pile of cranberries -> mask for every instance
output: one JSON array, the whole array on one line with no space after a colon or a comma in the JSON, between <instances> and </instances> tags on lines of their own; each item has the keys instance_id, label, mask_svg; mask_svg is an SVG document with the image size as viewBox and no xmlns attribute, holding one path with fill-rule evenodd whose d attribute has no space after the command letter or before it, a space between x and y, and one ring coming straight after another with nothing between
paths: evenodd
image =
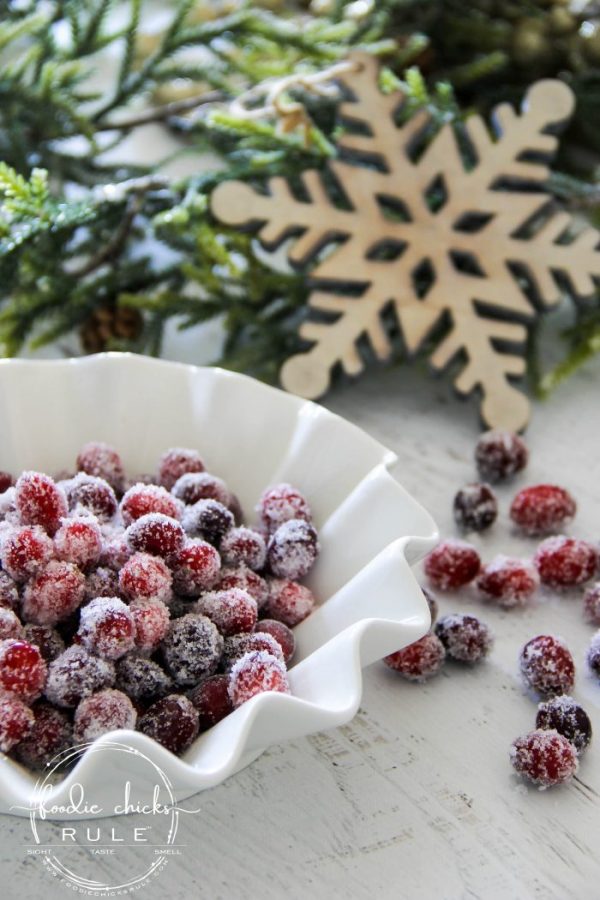
<instances>
[{"instance_id":1,"label":"pile of cranberries","mask_svg":"<svg viewBox=\"0 0 600 900\"><path fill-rule=\"evenodd\" d=\"M262 691L289 693L287 667L296 649L292 628L312 612L316 599L300 581L312 568L320 548L307 499L289 483L269 487L258 501L256 526L243 525L240 503L222 479L209 473L196 449L171 448L162 455L155 475L128 481L119 453L105 443L93 442L80 449L74 473L54 479L42 472L24 471L15 482L10 474L0 472L0 749L36 770L74 743L87 742L117 728L138 729L178 755L186 750L199 734Z\"/></svg>"},{"instance_id":2,"label":"pile of cranberries","mask_svg":"<svg viewBox=\"0 0 600 900\"><path fill-rule=\"evenodd\" d=\"M558 485L542 484L519 489L512 501L509 515L514 526L523 536L543 538L530 560L500 555L484 565L476 548L465 540L453 538L442 540L425 560L424 569L430 585L441 591L457 591L473 585L479 598L506 610L525 607L542 584L546 590L562 591L588 584L598 577L599 553L596 544L560 533L576 514L576 502L567 490ZM577 770L579 756L591 741L591 723L584 709L570 696L575 680L574 660L564 641L552 635L537 635L523 646L518 663L526 687L540 698L534 732L519 737L512 745L510 759L517 772L542 788L567 781ZM432 629L425 637L384 659L387 665L409 680L424 681L439 672L446 658L473 663L485 657L492 643L489 629L474 615L458 614L445 615L436 622L438 603L429 590L423 589L432 614ZM524 441L515 434L490 431L481 436L475 449L475 462L481 481L468 484L456 493L453 505L454 520L461 532L482 532L492 526L498 517L498 501L492 485L507 480L527 467L529 453ZM600 580L588 586L583 598L584 616L589 623L600 627ZM589 670L600 678L600 629L593 637L586 657Z\"/></svg>"}]
</instances>

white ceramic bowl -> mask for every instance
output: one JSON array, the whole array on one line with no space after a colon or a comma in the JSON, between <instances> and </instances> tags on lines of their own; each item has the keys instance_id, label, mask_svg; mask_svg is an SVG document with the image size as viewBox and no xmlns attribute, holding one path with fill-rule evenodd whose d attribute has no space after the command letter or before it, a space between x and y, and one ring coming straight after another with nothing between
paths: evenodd
<instances>
[{"instance_id":1,"label":"white ceramic bowl","mask_svg":"<svg viewBox=\"0 0 600 900\"><path fill-rule=\"evenodd\" d=\"M198 447L210 471L223 477L239 497L246 513L250 515L264 486L286 480L298 486L309 498L320 534L322 553L308 581L321 604L296 630L297 654L290 674L292 696L271 693L255 697L197 740L182 758L177 758L140 732L116 731L105 740L119 740L144 754L164 771L178 801L215 785L247 765L270 745L345 723L354 716L361 698L361 668L422 636L431 624L428 609L410 566L434 544L437 535L432 517L388 474L396 456L359 429L321 407L239 375L213 368L199 368L126 354L107 354L75 360L55 361L0 360L0 468L16 473L27 468L55 473L71 466L82 443L95 439L107 441L120 449L128 473L152 471L161 452L173 445ZM83 785L90 803L101 796L103 808L110 811L122 796L125 779L131 780L136 796L150 799L151 787L133 754L124 754L118 764L100 747L104 737L53 790L49 800L63 806L75 781ZM22 814L33 799L37 778L0 753L0 811Z\"/></svg>"}]
</instances>

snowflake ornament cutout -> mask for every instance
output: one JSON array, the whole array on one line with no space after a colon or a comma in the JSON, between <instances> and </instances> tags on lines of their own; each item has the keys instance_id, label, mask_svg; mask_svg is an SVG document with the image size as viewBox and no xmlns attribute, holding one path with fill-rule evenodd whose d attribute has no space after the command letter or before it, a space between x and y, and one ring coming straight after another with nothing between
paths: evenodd
<instances>
[{"instance_id":1,"label":"snowflake ornament cutout","mask_svg":"<svg viewBox=\"0 0 600 900\"><path fill-rule=\"evenodd\" d=\"M304 197L295 196L284 178L271 178L267 195L239 181L223 182L212 193L211 206L216 219L233 226L258 226L258 240L271 251L287 241L285 252L291 265L311 266L309 307L316 320L302 323L299 335L312 345L306 352L290 357L281 368L281 383L288 390L308 398L319 398L328 388L333 367L340 364L348 375L361 373L365 365L357 344L366 338L378 359L390 359L393 347L386 322L392 309L408 352L415 353L427 341L438 340L429 359L434 369L442 370L459 357L462 364L453 384L464 395L480 389L482 418L489 427L520 430L528 423L530 402L510 379L525 372L523 353L528 327L542 309L558 304L565 281L574 295L590 296L595 289L593 276L600 276L599 233L591 227L573 235L571 216L556 209L544 188L549 162L557 147L557 139L548 129L568 120L575 100L567 85L555 80L539 80L527 92L520 114L506 103L495 108L492 131L478 114L466 119L460 148L455 130L448 122L432 135L431 114L422 109L398 127L395 118L404 98L401 92L384 95L378 87L378 64L365 54L354 54L355 68L339 78L351 97L340 104L341 118L350 127L338 142L339 157L328 163L328 173L337 187L335 200L328 183L317 170L303 173Z\"/></svg>"}]
</instances>

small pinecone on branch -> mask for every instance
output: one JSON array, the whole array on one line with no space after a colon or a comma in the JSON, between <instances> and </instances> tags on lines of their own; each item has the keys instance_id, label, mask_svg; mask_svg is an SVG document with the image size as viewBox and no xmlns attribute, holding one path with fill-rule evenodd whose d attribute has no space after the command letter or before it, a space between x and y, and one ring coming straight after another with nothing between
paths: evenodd
<instances>
[{"instance_id":1,"label":"small pinecone on branch","mask_svg":"<svg viewBox=\"0 0 600 900\"><path fill-rule=\"evenodd\" d=\"M143 324L143 318L139 311L135 309L110 305L104 305L94 310L80 328L80 337L85 353L94 353L101 352L107 349L113 340L134 340L140 335Z\"/></svg>"}]
</instances>

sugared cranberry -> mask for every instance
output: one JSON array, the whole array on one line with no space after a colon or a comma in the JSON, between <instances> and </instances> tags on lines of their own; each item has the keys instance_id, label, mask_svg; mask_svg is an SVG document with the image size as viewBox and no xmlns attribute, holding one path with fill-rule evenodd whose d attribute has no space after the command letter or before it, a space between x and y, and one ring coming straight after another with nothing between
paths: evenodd
<instances>
[{"instance_id":1,"label":"sugared cranberry","mask_svg":"<svg viewBox=\"0 0 600 900\"><path fill-rule=\"evenodd\" d=\"M0 642L0 690L13 694L25 702L30 703L39 697L45 685L47 672L47 667L39 648L22 639L7 639Z\"/></svg>"},{"instance_id":2,"label":"sugared cranberry","mask_svg":"<svg viewBox=\"0 0 600 900\"><path fill-rule=\"evenodd\" d=\"M584 617L587 622L595 626L600 626L600 581L588 587L584 595L583 604Z\"/></svg>"},{"instance_id":3,"label":"sugared cranberry","mask_svg":"<svg viewBox=\"0 0 600 900\"><path fill-rule=\"evenodd\" d=\"M54 542L57 558L73 563L83 571L87 571L92 567L97 564L100 558L103 546L102 534L97 520L89 515L73 517L65 520L55 535Z\"/></svg>"},{"instance_id":4,"label":"sugared cranberry","mask_svg":"<svg viewBox=\"0 0 600 900\"><path fill-rule=\"evenodd\" d=\"M188 693L188 697L198 711L199 717L199 731L203 732L215 725L233 711L233 706L229 697L229 676L224 674L207 677Z\"/></svg>"},{"instance_id":5,"label":"sugared cranberry","mask_svg":"<svg viewBox=\"0 0 600 900\"><path fill-rule=\"evenodd\" d=\"M183 753L193 742L198 735L199 727L199 719L198 712L192 703L187 697L177 694L171 694L153 704L141 717L138 721L138 730L155 740L173 753L178 755Z\"/></svg>"},{"instance_id":6,"label":"sugared cranberry","mask_svg":"<svg viewBox=\"0 0 600 900\"><path fill-rule=\"evenodd\" d=\"M0 522L4 522L10 517L14 517L17 515L16 510L16 487L9 487L4 493L0 494Z\"/></svg>"},{"instance_id":7,"label":"sugared cranberry","mask_svg":"<svg viewBox=\"0 0 600 900\"><path fill-rule=\"evenodd\" d=\"M89 475L103 479L119 494L123 491L125 476L122 461L118 452L108 444L93 440L82 447L77 457L76 464L77 469Z\"/></svg>"},{"instance_id":8,"label":"sugared cranberry","mask_svg":"<svg viewBox=\"0 0 600 900\"><path fill-rule=\"evenodd\" d=\"M116 662L116 687L124 692L135 701L144 705L149 704L169 693L173 686L172 680L157 662L134 654L129 654Z\"/></svg>"},{"instance_id":9,"label":"sugared cranberry","mask_svg":"<svg viewBox=\"0 0 600 900\"><path fill-rule=\"evenodd\" d=\"M44 691L45 695L50 702L61 707L75 707L81 699L103 688L112 686L115 678L115 669L113 663L90 653L82 646L76 644L69 647L48 665L48 674Z\"/></svg>"},{"instance_id":10,"label":"sugared cranberry","mask_svg":"<svg viewBox=\"0 0 600 900\"><path fill-rule=\"evenodd\" d=\"M39 770L44 768L55 760L57 756L71 747L73 742L72 727L68 715L63 711L45 702L41 701L33 706L31 710L34 718L31 730L25 739L21 741L15 749L15 754L20 761L30 769Z\"/></svg>"},{"instance_id":11,"label":"sugared cranberry","mask_svg":"<svg viewBox=\"0 0 600 900\"><path fill-rule=\"evenodd\" d=\"M566 587L579 585L593 578L596 573L598 565L598 552L592 544L583 540L561 536L546 538L538 548L534 557L534 562L542 582L547 585L555 587Z\"/></svg>"},{"instance_id":12,"label":"sugared cranberry","mask_svg":"<svg viewBox=\"0 0 600 900\"><path fill-rule=\"evenodd\" d=\"M121 516L126 527L137 520L152 513L157 513L179 520L183 511L181 503L162 487L153 485L136 484L125 493L120 504Z\"/></svg>"},{"instance_id":13,"label":"sugared cranberry","mask_svg":"<svg viewBox=\"0 0 600 900\"><path fill-rule=\"evenodd\" d=\"M76 511L82 509L89 511L99 519L109 521L115 514L118 507L117 500L113 488L103 479L89 475L80 471L77 475L63 483L70 510Z\"/></svg>"},{"instance_id":14,"label":"sugared cranberry","mask_svg":"<svg viewBox=\"0 0 600 900\"><path fill-rule=\"evenodd\" d=\"M257 507L261 522L268 533L273 533L281 525L289 520L300 519L310 522L312 518L310 506L304 497L297 489L286 483L282 483L271 487L264 491Z\"/></svg>"},{"instance_id":15,"label":"sugared cranberry","mask_svg":"<svg viewBox=\"0 0 600 900\"><path fill-rule=\"evenodd\" d=\"M79 629L77 635L80 642L86 649L105 659L114 660L122 656L134 647L136 630L132 614L129 607L118 597L109 598L101 597L93 600L81 609Z\"/></svg>"},{"instance_id":16,"label":"sugared cranberry","mask_svg":"<svg viewBox=\"0 0 600 900\"><path fill-rule=\"evenodd\" d=\"M119 577L117 572L110 568L106 567L99 567L89 573L86 577L84 602L99 597L107 597L116 596L119 592Z\"/></svg>"},{"instance_id":17,"label":"sugared cranberry","mask_svg":"<svg viewBox=\"0 0 600 900\"><path fill-rule=\"evenodd\" d=\"M67 501L64 493L55 483L52 478L42 473L29 471L22 474L17 481L15 488L15 503L22 525L40 525L51 537L58 530L62 518L66 516L68 511Z\"/></svg>"},{"instance_id":18,"label":"sugared cranberry","mask_svg":"<svg viewBox=\"0 0 600 900\"><path fill-rule=\"evenodd\" d=\"M204 676L213 674L217 668L223 647L223 639L213 622L205 616L195 613L188 613L172 622L163 643L163 656L167 669L178 685L187 686L195 684Z\"/></svg>"},{"instance_id":19,"label":"sugared cranberry","mask_svg":"<svg viewBox=\"0 0 600 900\"><path fill-rule=\"evenodd\" d=\"M198 596L202 591L209 590L215 583L219 577L221 561L219 553L214 546L205 541L198 539L189 539L178 551L169 557L169 562L173 575L173 585L176 592L183 596Z\"/></svg>"},{"instance_id":20,"label":"sugared cranberry","mask_svg":"<svg viewBox=\"0 0 600 900\"><path fill-rule=\"evenodd\" d=\"M64 651L65 647L64 641L55 628L47 625L38 625L31 623L24 625L24 636L25 640L34 645L39 649L42 656L47 663L58 657Z\"/></svg>"},{"instance_id":21,"label":"sugared cranberry","mask_svg":"<svg viewBox=\"0 0 600 900\"><path fill-rule=\"evenodd\" d=\"M500 431L488 431L480 436L475 449L475 460L478 472L482 479L494 483L503 481L525 468L528 461L528 450L523 440L517 435L513 433Z\"/></svg>"},{"instance_id":22,"label":"sugared cranberry","mask_svg":"<svg viewBox=\"0 0 600 900\"><path fill-rule=\"evenodd\" d=\"M517 527L527 534L532 536L547 534L558 531L574 517L576 510L576 502L567 490L555 485L541 484L521 489L514 498L510 510L510 517Z\"/></svg>"},{"instance_id":23,"label":"sugared cranberry","mask_svg":"<svg viewBox=\"0 0 600 900\"><path fill-rule=\"evenodd\" d=\"M497 500L493 490L487 483L474 483L467 485L458 491L453 502L453 511L455 522L462 530L480 532L488 528L495 522L498 512Z\"/></svg>"},{"instance_id":24,"label":"sugared cranberry","mask_svg":"<svg viewBox=\"0 0 600 900\"><path fill-rule=\"evenodd\" d=\"M285 579L269 579L269 599L266 607L270 617L282 622L291 628L303 621L315 608L315 599L310 589L293 581Z\"/></svg>"},{"instance_id":25,"label":"sugared cranberry","mask_svg":"<svg viewBox=\"0 0 600 900\"><path fill-rule=\"evenodd\" d=\"M484 598L493 602L502 608L507 609L524 606L533 595L539 585L539 579L536 569L527 561L499 555L483 568L477 579L477 587L480 593Z\"/></svg>"},{"instance_id":26,"label":"sugared cranberry","mask_svg":"<svg viewBox=\"0 0 600 900\"><path fill-rule=\"evenodd\" d=\"M158 513L151 513L138 519L128 527L126 534L127 540L132 550L149 553L163 558L175 553L182 547L186 539L185 533L180 523L174 519Z\"/></svg>"},{"instance_id":27,"label":"sugared cranberry","mask_svg":"<svg viewBox=\"0 0 600 900\"><path fill-rule=\"evenodd\" d=\"M214 499L203 499L185 509L182 520L183 525L189 536L200 538L218 547L222 538L235 524L234 514L225 506Z\"/></svg>"},{"instance_id":28,"label":"sugared cranberry","mask_svg":"<svg viewBox=\"0 0 600 900\"><path fill-rule=\"evenodd\" d=\"M172 488L172 495L187 505L192 505L203 499L210 499L215 500L228 508L230 500L230 492L225 482L221 479L206 472L185 474L180 477Z\"/></svg>"},{"instance_id":29,"label":"sugared cranberry","mask_svg":"<svg viewBox=\"0 0 600 900\"><path fill-rule=\"evenodd\" d=\"M224 590L235 587L245 590L255 599L259 611L264 608L269 598L269 587L266 580L246 566L241 566L234 569L226 568L222 568L217 582L215 586L215 590Z\"/></svg>"},{"instance_id":30,"label":"sugared cranberry","mask_svg":"<svg viewBox=\"0 0 600 900\"><path fill-rule=\"evenodd\" d=\"M283 622L272 619L262 619L255 625L255 632L272 636L280 645L284 656L284 660L287 666L293 657L295 650L295 637L293 631L286 625Z\"/></svg>"},{"instance_id":31,"label":"sugared cranberry","mask_svg":"<svg viewBox=\"0 0 600 900\"><path fill-rule=\"evenodd\" d=\"M578 760L576 749L565 737L554 730L536 730L516 739L511 747L510 756L512 765L519 774L541 787L547 787L566 782L577 772Z\"/></svg>"},{"instance_id":32,"label":"sugared cranberry","mask_svg":"<svg viewBox=\"0 0 600 900\"><path fill-rule=\"evenodd\" d=\"M536 729L553 730L566 737L575 747L579 754L589 745L592 735L592 726L589 717L583 708L571 697L562 695L539 704L536 719Z\"/></svg>"},{"instance_id":33,"label":"sugared cranberry","mask_svg":"<svg viewBox=\"0 0 600 900\"><path fill-rule=\"evenodd\" d=\"M423 682L437 674L440 670L444 662L446 654L445 647L434 633L430 632L417 641L385 657L383 661L387 666L397 672L409 681Z\"/></svg>"},{"instance_id":34,"label":"sugared cranberry","mask_svg":"<svg viewBox=\"0 0 600 900\"><path fill-rule=\"evenodd\" d=\"M12 475L9 473L4 471L0 471L0 494L6 492L14 483Z\"/></svg>"},{"instance_id":35,"label":"sugared cranberry","mask_svg":"<svg viewBox=\"0 0 600 900\"><path fill-rule=\"evenodd\" d=\"M170 620L169 610L163 602L157 599L150 599L130 604L129 610L134 621L135 633L135 647L140 653L149 654L155 650L168 632Z\"/></svg>"},{"instance_id":36,"label":"sugared cranberry","mask_svg":"<svg viewBox=\"0 0 600 900\"><path fill-rule=\"evenodd\" d=\"M572 690L575 680L575 668L572 655L563 641L556 637L549 635L538 635L525 644L520 653L520 669L527 684L542 695L552 695L568 693Z\"/></svg>"},{"instance_id":37,"label":"sugared cranberry","mask_svg":"<svg viewBox=\"0 0 600 900\"><path fill-rule=\"evenodd\" d=\"M170 569L161 558L144 553L135 553L120 570L118 580L120 590L124 597L131 601L141 601L153 598L168 604L171 597L172 585L172 577Z\"/></svg>"},{"instance_id":38,"label":"sugared cranberry","mask_svg":"<svg viewBox=\"0 0 600 900\"><path fill-rule=\"evenodd\" d=\"M438 544L425 559L424 567L425 573L433 586L441 590L455 590L465 585L473 580L479 572L481 565L479 554L473 546L463 541L452 539L447 539Z\"/></svg>"},{"instance_id":39,"label":"sugared cranberry","mask_svg":"<svg viewBox=\"0 0 600 900\"><path fill-rule=\"evenodd\" d=\"M427 603L429 609L431 620L431 628L437 619L439 614L439 605L435 596L425 587L421 586L421 590Z\"/></svg>"},{"instance_id":40,"label":"sugared cranberry","mask_svg":"<svg viewBox=\"0 0 600 900\"><path fill-rule=\"evenodd\" d=\"M487 656L493 643L493 639L490 630L486 624L474 616L456 613L441 617L435 625L435 633L442 642L448 655L455 660L467 663L476 663Z\"/></svg>"},{"instance_id":41,"label":"sugared cranberry","mask_svg":"<svg viewBox=\"0 0 600 900\"><path fill-rule=\"evenodd\" d=\"M283 522L272 535L269 541L267 553L268 566L273 575L279 578L297 580L304 577L310 570L315 562L320 550L317 533L313 526L302 518Z\"/></svg>"},{"instance_id":42,"label":"sugared cranberry","mask_svg":"<svg viewBox=\"0 0 600 900\"><path fill-rule=\"evenodd\" d=\"M93 694L81 700L74 714L74 737L77 742L88 742L114 730L135 728L137 713L130 699L121 691L108 688Z\"/></svg>"},{"instance_id":43,"label":"sugared cranberry","mask_svg":"<svg viewBox=\"0 0 600 900\"><path fill-rule=\"evenodd\" d=\"M263 650L255 650L247 653L234 663L229 676L229 694L232 705L236 708L261 693L268 692L290 693L290 689L285 664L275 656Z\"/></svg>"},{"instance_id":44,"label":"sugared cranberry","mask_svg":"<svg viewBox=\"0 0 600 900\"><path fill-rule=\"evenodd\" d=\"M266 632L257 631L252 633L243 633L230 636L225 639L221 662L221 667L224 672L229 672L234 664L238 660L247 653L254 651L264 651L280 659L283 664L285 660L281 645L272 635Z\"/></svg>"},{"instance_id":45,"label":"sugared cranberry","mask_svg":"<svg viewBox=\"0 0 600 900\"><path fill-rule=\"evenodd\" d=\"M19 594L18 589L13 579L5 572L0 569L0 606L5 608L16 609L19 603Z\"/></svg>"},{"instance_id":46,"label":"sugared cranberry","mask_svg":"<svg viewBox=\"0 0 600 900\"><path fill-rule=\"evenodd\" d=\"M600 631L595 633L590 642L586 656L587 663L591 672L600 678Z\"/></svg>"},{"instance_id":47,"label":"sugared cranberry","mask_svg":"<svg viewBox=\"0 0 600 900\"><path fill-rule=\"evenodd\" d=\"M188 473L199 473L204 471L205 467L202 459L196 450L187 448L170 448L161 457L159 461L158 472L158 480L161 485L170 491L181 476Z\"/></svg>"},{"instance_id":48,"label":"sugared cranberry","mask_svg":"<svg viewBox=\"0 0 600 900\"><path fill-rule=\"evenodd\" d=\"M254 570L260 570L264 567L266 558L266 545L263 537L257 532L245 526L241 526L229 530L222 540L220 546L221 557L226 565L233 566L245 565Z\"/></svg>"},{"instance_id":49,"label":"sugared cranberry","mask_svg":"<svg viewBox=\"0 0 600 900\"><path fill-rule=\"evenodd\" d=\"M9 532L7 538L3 541L1 557L4 570L17 582L23 582L35 575L47 564L54 555L54 546L52 540L40 526L25 526Z\"/></svg>"},{"instance_id":50,"label":"sugared cranberry","mask_svg":"<svg viewBox=\"0 0 600 900\"><path fill-rule=\"evenodd\" d=\"M85 592L85 576L74 564L52 559L37 576L27 584L23 596L22 614L25 620L33 623L53 625L73 613L82 603Z\"/></svg>"},{"instance_id":51,"label":"sugared cranberry","mask_svg":"<svg viewBox=\"0 0 600 900\"><path fill-rule=\"evenodd\" d=\"M0 607L0 640L11 638L25 638L25 630L18 617L14 611L5 607Z\"/></svg>"},{"instance_id":52,"label":"sugared cranberry","mask_svg":"<svg viewBox=\"0 0 600 900\"><path fill-rule=\"evenodd\" d=\"M106 540L100 559L100 566L110 568L118 573L135 551L129 545L125 532L115 534Z\"/></svg>"},{"instance_id":53,"label":"sugared cranberry","mask_svg":"<svg viewBox=\"0 0 600 900\"><path fill-rule=\"evenodd\" d=\"M253 631L257 618L257 607L256 602L249 593L238 588L232 588L227 590L206 593L199 598L196 605L196 611L208 617L224 636Z\"/></svg>"},{"instance_id":54,"label":"sugared cranberry","mask_svg":"<svg viewBox=\"0 0 600 900\"><path fill-rule=\"evenodd\" d=\"M0 751L5 753L12 749L15 745L27 738L34 725L34 714L24 702L16 696L3 693L0 696Z\"/></svg>"}]
</instances>

